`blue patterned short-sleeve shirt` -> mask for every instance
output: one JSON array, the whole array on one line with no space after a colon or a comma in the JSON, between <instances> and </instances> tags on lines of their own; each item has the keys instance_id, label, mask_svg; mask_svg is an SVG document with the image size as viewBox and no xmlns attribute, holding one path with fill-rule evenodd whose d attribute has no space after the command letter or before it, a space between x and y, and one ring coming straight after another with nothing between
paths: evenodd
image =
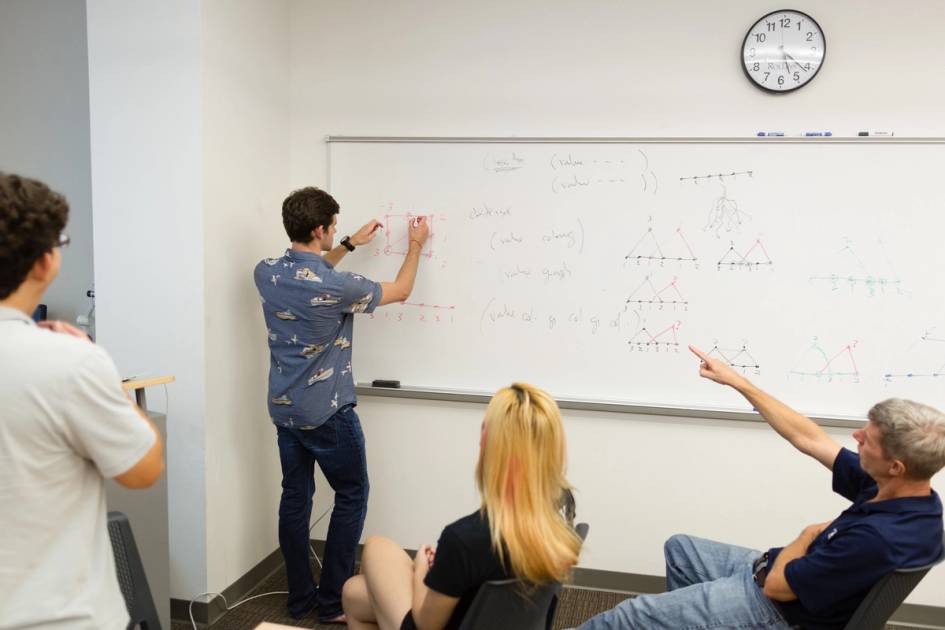
<instances>
[{"instance_id":1,"label":"blue patterned short-sleeve shirt","mask_svg":"<svg viewBox=\"0 0 945 630\"><path fill-rule=\"evenodd\" d=\"M283 257L265 259L256 266L254 276L261 300L267 330L271 361L270 365L268 403L270 415L275 424L286 427L310 428L320 426L342 407L356 402L352 369L352 338L354 313L371 313L380 302L381 288L379 284L353 273L336 271L331 264L315 253L287 250Z\"/></svg>"}]
</instances>

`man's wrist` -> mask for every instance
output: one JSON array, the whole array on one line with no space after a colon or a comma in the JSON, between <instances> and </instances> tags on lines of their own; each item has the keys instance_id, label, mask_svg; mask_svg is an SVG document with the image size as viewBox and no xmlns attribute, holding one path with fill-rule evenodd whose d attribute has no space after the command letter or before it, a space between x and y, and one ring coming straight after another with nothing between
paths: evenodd
<instances>
[{"instance_id":1,"label":"man's wrist","mask_svg":"<svg viewBox=\"0 0 945 630\"><path fill-rule=\"evenodd\" d=\"M354 240L350 236L346 236L339 242L348 252L352 252L356 249L356 244L352 241Z\"/></svg>"},{"instance_id":2,"label":"man's wrist","mask_svg":"<svg viewBox=\"0 0 945 630\"><path fill-rule=\"evenodd\" d=\"M410 247L414 244L418 245L418 249L422 250L423 245L419 240L411 239L409 243Z\"/></svg>"}]
</instances>

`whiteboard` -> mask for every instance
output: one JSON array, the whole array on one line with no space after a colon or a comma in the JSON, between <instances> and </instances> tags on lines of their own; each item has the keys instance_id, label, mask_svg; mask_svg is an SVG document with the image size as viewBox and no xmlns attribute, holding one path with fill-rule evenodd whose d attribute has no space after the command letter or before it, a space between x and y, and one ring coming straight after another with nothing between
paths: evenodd
<instances>
[{"instance_id":1,"label":"whiteboard","mask_svg":"<svg viewBox=\"0 0 945 630\"><path fill-rule=\"evenodd\" d=\"M557 397L708 409L749 410L739 394L697 378L697 361L685 347L692 343L735 366L761 387L810 415L860 417L878 400L898 395L945 408L945 217L945 144L754 141L737 143L667 142L332 142L329 146L330 190L341 205L339 234L349 233L373 217L385 223L379 237L342 261L342 267L379 281L393 281L406 252L406 224L411 216L428 215L433 233L423 252L415 289L406 304L385 306L355 322L354 366L357 382L396 378L406 386L489 392L518 379L537 384Z\"/></svg>"}]
</instances>

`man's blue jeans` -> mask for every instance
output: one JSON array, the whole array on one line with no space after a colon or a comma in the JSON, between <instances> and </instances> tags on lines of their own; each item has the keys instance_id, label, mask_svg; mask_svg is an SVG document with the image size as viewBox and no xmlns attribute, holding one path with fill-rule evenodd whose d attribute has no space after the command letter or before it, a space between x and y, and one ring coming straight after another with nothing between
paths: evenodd
<instances>
[{"instance_id":1,"label":"man's blue jeans","mask_svg":"<svg viewBox=\"0 0 945 630\"><path fill-rule=\"evenodd\" d=\"M342 615L341 594L343 583L353 574L357 547L360 539L366 514L369 489L364 436L354 407L350 405L341 409L322 425L312 430L277 427L277 438L283 475L281 500L279 510L279 540L288 579L288 611L294 618L302 617L317 605L319 619L323 621ZM309 558L310 523L315 489L314 466L316 461L335 493L335 504L331 515L322 565L320 585L315 585Z\"/></svg>"},{"instance_id":2,"label":"man's blue jeans","mask_svg":"<svg viewBox=\"0 0 945 630\"><path fill-rule=\"evenodd\" d=\"M580 626L580 630L652 629L694 630L732 628L789 630L790 626L752 578L752 561L762 554L755 550L677 534L664 544L668 592L655 595L645 595L623 601L614 608L598 615Z\"/></svg>"}]
</instances>

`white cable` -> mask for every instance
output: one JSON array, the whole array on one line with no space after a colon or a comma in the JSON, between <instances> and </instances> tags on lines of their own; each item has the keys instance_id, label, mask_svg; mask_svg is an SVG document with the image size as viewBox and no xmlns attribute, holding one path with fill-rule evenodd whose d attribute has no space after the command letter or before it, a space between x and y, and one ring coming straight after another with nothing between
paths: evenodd
<instances>
[{"instance_id":1,"label":"white cable","mask_svg":"<svg viewBox=\"0 0 945 630\"><path fill-rule=\"evenodd\" d=\"M311 532L315 525L317 525L333 508L335 504L331 504L310 526L310 535L311 537ZM323 566L315 551L310 542L309 545L310 551L318 565L321 571Z\"/></svg>"},{"instance_id":2,"label":"white cable","mask_svg":"<svg viewBox=\"0 0 945 630\"><path fill-rule=\"evenodd\" d=\"M232 610L246 602L258 598L271 595L284 594L288 595L288 591L275 591L252 596L239 601L232 606L229 606L225 596L217 592L207 592L199 594L190 600L188 609L189 615L193 630L197 630L196 622L193 617L192 607L198 598L205 596L213 596L204 603L207 604L215 597L219 597L224 600L225 612ZM324 517L330 513L334 506L333 502L314 522L312 522L309 529L310 535L312 530ZM320 569L322 569L322 564L310 542L309 547L313 557L318 564ZM167 384L164 385L165 395L165 416L169 405L169 399L167 393Z\"/></svg>"},{"instance_id":3,"label":"white cable","mask_svg":"<svg viewBox=\"0 0 945 630\"><path fill-rule=\"evenodd\" d=\"M225 612L228 612L248 601L265 596L274 595L288 594L288 591L274 591L252 596L239 601L233 605L229 606L225 596L217 592L207 592L199 594L190 600L188 610L189 616L193 630L198 630L193 616L192 607L198 598L206 596L212 596L203 603L208 604L215 597L219 597L224 600ZM332 504L310 525L310 533L314 526L319 522L333 509L334 505ZM314 557L320 568L323 567L310 543L309 547Z\"/></svg>"},{"instance_id":4,"label":"white cable","mask_svg":"<svg viewBox=\"0 0 945 630\"><path fill-rule=\"evenodd\" d=\"M251 600L265 596L281 594L288 594L288 591L278 591L276 592L269 592L249 597L239 601L233 605L229 607L227 600L221 593L211 592L202 593L194 597L189 604L189 615L193 630L197 630L196 622L195 622L192 611L192 607L197 598L209 595L222 598L224 602L226 613ZM203 603L207 603L211 602L214 597L212 597Z\"/></svg>"}]
</instances>

